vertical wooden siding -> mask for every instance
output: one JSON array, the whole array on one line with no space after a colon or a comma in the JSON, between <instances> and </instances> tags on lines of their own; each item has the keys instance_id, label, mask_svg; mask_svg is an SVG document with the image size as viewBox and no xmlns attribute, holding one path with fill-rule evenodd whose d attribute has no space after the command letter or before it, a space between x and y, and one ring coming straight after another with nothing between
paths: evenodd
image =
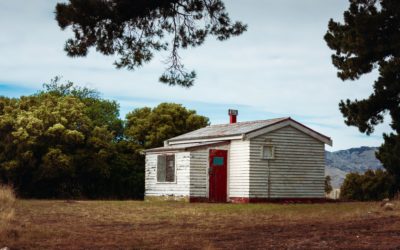
<instances>
[{"instance_id":1,"label":"vertical wooden siding","mask_svg":"<svg viewBox=\"0 0 400 250\"><path fill-rule=\"evenodd\" d=\"M189 196L190 184L189 178L190 176L190 152L180 152L175 154L175 162L176 174L174 183L157 183L157 154L146 154L145 177L145 196Z\"/></svg>"},{"instance_id":2,"label":"vertical wooden siding","mask_svg":"<svg viewBox=\"0 0 400 250\"><path fill-rule=\"evenodd\" d=\"M264 135L259 136L250 140L250 198L291 198L295 197L302 198L324 198L324 174L325 156L324 143L319 141L290 126L288 126ZM261 156L262 146L266 144L266 139L271 139L272 143L275 148L275 159L269 160L263 160ZM270 197L268 197L268 166L269 165L271 174L270 179Z\"/></svg>"}]
</instances>

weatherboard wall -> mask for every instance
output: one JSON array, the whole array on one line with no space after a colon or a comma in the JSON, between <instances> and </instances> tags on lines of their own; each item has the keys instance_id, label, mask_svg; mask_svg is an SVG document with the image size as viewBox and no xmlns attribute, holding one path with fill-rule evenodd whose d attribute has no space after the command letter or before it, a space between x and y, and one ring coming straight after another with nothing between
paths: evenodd
<instances>
[{"instance_id":1,"label":"weatherboard wall","mask_svg":"<svg viewBox=\"0 0 400 250\"><path fill-rule=\"evenodd\" d=\"M157 183L157 156L163 153L154 153L146 154L145 177L145 197L158 196L162 196L174 198L186 197L204 198L208 198L208 179L209 157L209 149L215 149L228 150L229 155L229 143L228 145L214 146L206 147L185 152L175 152L175 158L176 178L174 183Z\"/></svg>"},{"instance_id":2,"label":"weatherboard wall","mask_svg":"<svg viewBox=\"0 0 400 250\"><path fill-rule=\"evenodd\" d=\"M324 181L325 151L323 143L304 133L290 126L285 127L266 134L261 135L250 140L250 171L249 175L250 183L250 188L249 192L250 198L324 198ZM262 147L270 142L274 147L275 152L274 159L268 160L263 159L262 154ZM268 180L270 180L270 184L268 186Z\"/></svg>"},{"instance_id":3,"label":"weatherboard wall","mask_svg":"<svg viewBox=\"0 0 400 250\"><path fill-rule=\"evenodd\" d=\"M228 199L236 197L249 197L249 176L250 142L241 140L232 140L229 145L223 145L225 146L203 148L199 150L195 150L191 152L190 165L190 197L202 197L207 198L209 195L209 181L208 177L209 161L209 149L215 149L228 150L228 169L227 178L228 188L227 186Z\"/></svg>"},{"instance_id":4,"label":"weatherboard wall","mask_svg":"<svg viewBox=\"0 0 400 250\"><path fill-rule=\"evenodd\" d=\"M190 197L203 198L208 198L209 194L208 189L209 191L209 181L208 177L209 161L209 153L210 149L228 150L228 156L229 154L229 149L230 149L229 145L222 145L220 146L211 146L193 150L190 154ZM228 160L228 166L229 164L229 158Z\"/></svg>"},{"instance_id":5,"label":"weatherboard wall","mask_svg":"<svg viewBox=\"0 0 400 250\"><path fill-rule=\"evenodd\" d=\"M250 142L241 140L232 140L230 146L229 158L228 165L228 194L229 198L249 198L249 190L250 186L249 181L250 181L249 177L250 171L249 172L250 149Z\"/></svg>"},{"instance_id":6,"label":"weatherboard wall","mask_svg":"<svg viewBox=\"0 0 400 250\"><path fill-rule=\"evenodd\" d=\"M145 197L156 196L160 196L183 197L188 197L190 190L190 152L176 152L175 155L175 182L167 183L157 183L157 158L158 154L146 154L145 167Z\"/></svg>"}]
</instances>

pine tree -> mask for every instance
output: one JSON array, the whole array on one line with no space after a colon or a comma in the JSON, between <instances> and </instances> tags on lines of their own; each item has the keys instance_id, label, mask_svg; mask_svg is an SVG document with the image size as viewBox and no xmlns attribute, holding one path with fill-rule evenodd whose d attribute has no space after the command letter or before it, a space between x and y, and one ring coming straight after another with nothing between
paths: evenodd
<instances>
[{"instance_id":1,"label":"pine tree","mask_svg":"<svg viewBox=\"0 0 400 250\"><path fill-rule=\"evenodd\" d=\"M70 0L66 3L58 3L56 7L56 19L59 25L63 30L70 26L74 34L74 38L68 39L65 46L68 56L86 56L90 47L95 47L97 51L105 55L118 55L119 59L115 62L116 68L126 68L132 70L138 68L152 59L155 52L169 49L170 55L166 71L160 78L161 82L171 85L178 85L188 87L192 86L196 75L194 71L186 72L178 54L178 50L202 45L207 36L213 36L222 41L241 34L246 30L246 26L240 22L231 22L222 0L107 0Z\"/></svg>"},{"instance_id":2,"label":"pine tree","mask_svg":"<svg viewBox=\"0 0 400 250\"><path fill-rule=\"evenodd\" d=\"M369 135L374 131L374 127L384 121L385 115L389 115L391 119L390 125L394 132L383 135L384 142L377 153L377 157L383 164L385 168L396 180L395 189L400 190L400 60L400 0L351 0L349 8L344 14L344 23L336 22L331 19L328 26L328 30L324 38L331 49L336 52L332 56L333 65L338 69L338 77L344 80L357 80L363 75L371 72L376 68L380 74L373 85L374 92L367 98L360 100L342 100L339 105L340 110L345 118L345 123L350 126L357 126L360 131Z\"/></svg>"}]
</instances>

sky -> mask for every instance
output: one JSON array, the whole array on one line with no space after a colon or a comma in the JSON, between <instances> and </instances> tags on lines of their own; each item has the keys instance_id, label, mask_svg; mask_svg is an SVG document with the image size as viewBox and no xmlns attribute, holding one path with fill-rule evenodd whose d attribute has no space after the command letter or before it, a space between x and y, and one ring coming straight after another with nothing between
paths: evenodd
<instances>
[{"instance_id":1,"label":"sky","mask_svg":"<svg viewBox=\"0 0 400 250\"><path fill-rule=\"evenodd\" d=\"M231 19L242 21L248 25L248 31L242 35L223 42L211 37L200 47L179 51L183 62L189 70L194 69L198 76L192 88L170 87L158 82L159 76L163 73L166 66L163 62L167 57L165 53L155 56L153 61L134 71L114 68L113 62L116 58L104 56L92 50L85 58L69 58L63 50L65 42L73 34L68 30L62 32L54 19L54 7L59 0L36 0L30 1L15 0L11 1L0 1L0 29L3 33L0 37L0 95L16 97L34 93L41 89L43 84L56 76L60 76L81 86L93 88L101 92L104 98L115 100L120 104L122 118L128 111L146 106L154 107L163 102L179 103L210 118L211 124L229 123L228 109L239 109L238 121L258 120L289 116L332 138L334 147L326 146L327 151L332 151L362 146L378 146L383 142L382 133L391 131L388 123L379 125L371 136L362 135L357 128L346 126L337 104L343 99L360 99L368 97L372 92L372 85L377 73L364 76L356 81L340 81L330 58L332 53L323 39L329 19L342 20L343 12L348 6L348 0L246 0L224 0Z\"/></svg>"}]
</instances>

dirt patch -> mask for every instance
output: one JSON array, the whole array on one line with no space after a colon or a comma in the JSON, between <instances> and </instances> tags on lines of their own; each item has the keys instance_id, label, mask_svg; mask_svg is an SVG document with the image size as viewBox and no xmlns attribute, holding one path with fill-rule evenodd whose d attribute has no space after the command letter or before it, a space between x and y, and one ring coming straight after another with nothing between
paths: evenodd
<instances>
[{"instance_id":1,"label":"dirt patch","mask_svg":"<svg viewBox=\"0 0 400 250\"><path fill-rule=\"evenodd\" d=\"M236 232L229 235L229 238L234 239L241 238L246 244L241 244L235 240L219 247L241 248L246 246L252 248L262 248L267 246L271 248L296 248L307 249L340 248L344 249L357 248L383 249L396 248L400 247L400 217L395 218L384 218L365 220L366 219L358 220L343 221L335 223L330 222L312 223L303 222L299 223L282 223L275 225L262 225L254 227L240 228L235 228ZM393 230L392 227L397 227L397 230Z\"/></svg>"},{"instance_id":2,"label":"dirt patch","mask_svg":"<svg viewBox=\"0 0 400 250\"><path fill-rule=\"evenodd\" d=\"M262 204L258 205L212 204L191 204L174 202L170 203L164 202L155 203L128 201L115 202L109 201L78 202L71 206L62 201L19 201L13 226L10 230L11 234L0 239L0 247L7 246L13 249L157 249L238 249L248 248L257 249L287 249L400 249L400 210L383 211L378 203L370 203L321 204L293 205Z\"/></svg>"}]
</instances>

